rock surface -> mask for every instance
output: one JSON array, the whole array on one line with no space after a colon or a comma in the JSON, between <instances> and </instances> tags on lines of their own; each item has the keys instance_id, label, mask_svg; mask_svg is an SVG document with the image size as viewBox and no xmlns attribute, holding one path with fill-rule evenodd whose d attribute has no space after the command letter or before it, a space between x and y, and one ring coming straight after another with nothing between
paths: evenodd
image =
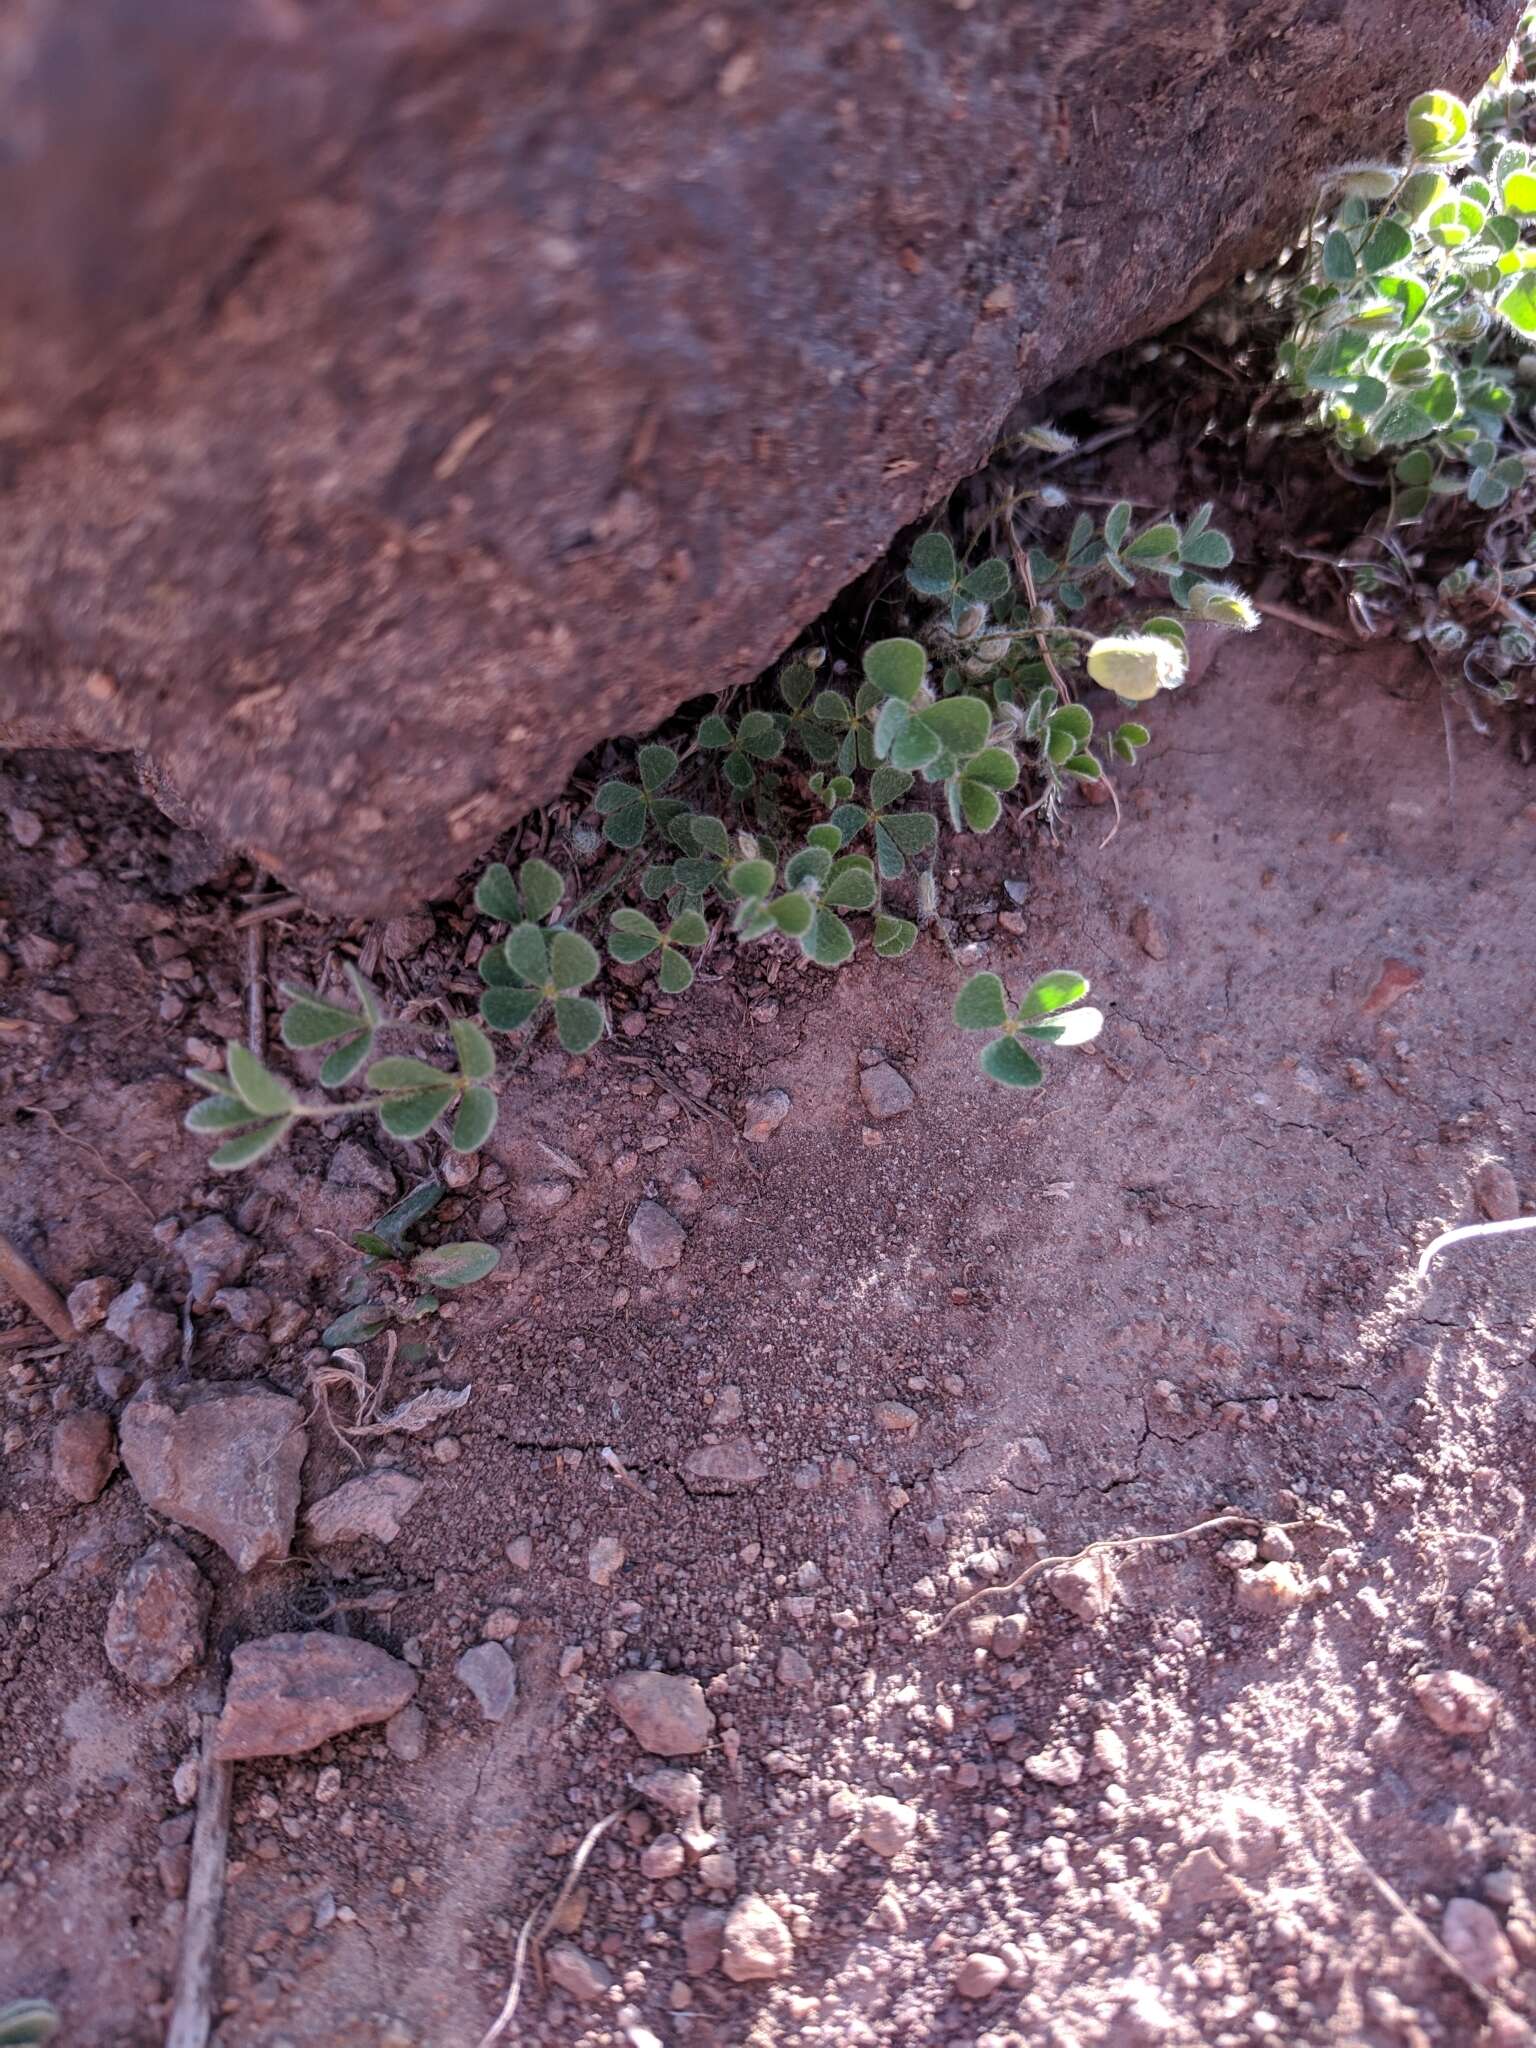
<instances>
[{"instance_id":1,"label":"rock surface","mask_svg":"<svg viewBox=\"0 0 1536 2048\"><path fill-rule=\"evenodd\" d=\"M358 1638L343 1638L324 1631L278 1634L238 1646L232 1656L230 1678L216 1736L216 1755L222 1760L298 1754L357 1727L388 1721L413 1699L418 1679L410 1667L376 1646Z\"/></svg>"},{"instance_id":2,"label":"rock surface","mask_svg":"<svg viewBox=\"0 0 1536 2048\"><path fill-rule=\"evenodd\" d=\"M120 1454L145 1505L216 1541L243 1573L287 1555L294 1532L307 1439L301 1404L259 1382L199 1384L167 1391L148 1385L123 1410L120 1425Z\"/></svg>"},{"instance_id":3,"label":"rock surface","mask_svg":"<svg viewBox=\"0 0 1536 2048\"><path fill-rule=\"evenodd\" d=\"M685 697L747 680L908 522L981 461L1015 398L1173 315L1283 234L1317 173L1398 146L1403 104L1426 81L1463 89L1487 74L1519 12L1514 0L1314 0L1201 14L1148 0L912 10L898 25L871 0L721 11L708 0L509 11L495 0L428 8L145 0L35 0L6 27L0 125L20 142L0 166L2 434L27 462L0 545L0 738L140 750L165 803L266 859L320 902L374 913L434 895L518 812L551 796L596 737L643 728Z\"/></svg>"},{"instance_id":4,"label":"rock surface","mask_svg":"<svg viewBox=\"0 0 1536 2048\"><path fill-rule=\"evenodd\" d=\"M743 1894L730 1907L724 1924L720 1968L734 1983L774 1979L785 1974L793 1961L794 1943L789 1928L769 1902L757 1894Z\"/></svg>"},{"instance_id":5,"label":"rock surface","mask_svg":"<svg viewBox=\"0 0 1536 2048\"><path fill-rule=\"evenodd\" d=\"M686 1233L674 1217L660 1204L648 1199L639 1203L630 1221L627 1234L631 1255L646 1269L656 1271L674 1267L680 1262L686 1242Z\"/></svg>"},{"instance_id":6,"label":"rock surface","mask_svg":"<svg viewBox=\"0 0 1536 2048\"><path fill-rule=\"evenodd\" d=\"M455 1664L455 1675L473 1694L485 1719L493 1724L502 1721L515 1702L517 1691L516 1668L511 1657L498 1641L482 1641L463 1653Z\"/></svg>"},{"instance_id":7,"label":"rock surface","mask_svg":"<svg viewBox=\"0 0 1536 2048\"><path fill-rule=\"evenodd\" d=\"M68 1499L86 1505L98 1497L117 1464L111 1419L101 1411L83 1410L65 1414L55 1423L50 1440L50 1471L54 1487Z\"/></svg>"},{"instance_id":8,"label":"rock surface","mask_svg":"<svg viewBox=\"0 0 1536 2048\"><path fill-rule=\"evenodd\" d=\"M696 1678L650 1671L631 1671L618 1674L608 1685L608 1697L613 1709L643 1750L658 1757L695 1754L706 1747L716 1722Z\"/></svg>"},{"instance_id":9,"label":"rock surface","mask_svg":"<svg viewBox=\"0 0 1536 2048\"><path fill-rule=\"evenodd\" d=\"M155 1689L167 1687L201 1659L213 1591L191 1558L175 1544L163 1539L150 1546L128 1570L111 1604L105 1634L105 1652L112 1667L134 1684Z\"/></svg>"},{"instance_id":10,"label":"rock surface","mask_svg":"<svg viewBox=\"0 0 1536 2048\"><path fill-rule=\"evenodd\" d=\"M317 1546L369 1539L388 1544L399 1536L401 1523L424 1489L422 1481L395 1470L382 1470L359 1475L312 1504L305 1514L305 1532L309 1541Z\"/></svg>"}]
</instances>

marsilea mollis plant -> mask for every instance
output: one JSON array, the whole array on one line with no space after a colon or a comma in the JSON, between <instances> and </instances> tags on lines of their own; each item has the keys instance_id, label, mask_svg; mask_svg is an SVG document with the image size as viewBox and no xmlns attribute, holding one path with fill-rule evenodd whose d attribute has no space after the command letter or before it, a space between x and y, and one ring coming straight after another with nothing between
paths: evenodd
<instances>
[{"instance_id":1,"label":"marsilea mollis plant","mask_svg":"<svg viewBox=\"0 0 1536 2048\"><path fill-rule=\"evenodd\" d=\"M725 929L741 944L785 944L826 970L842 967L865 942L880 959L907 955L937 914L933 865L942 832L988 834L1017 790L1029 793L1019 813L1053 828L1071 786L1108 780L1107 763L1132 763L1151 735L1139 716L1102 731L1074 687L1089 681L1125 707L1139 707L1185 680L1185 617L1248 631L1258 620L1244 594L1218 578L1233 554L1205 506L1184 526L1162 518L1133 531L1130 505L1118 503L1099 526L1080 516L1058 556L1037 547L1022 556L1023 592L999 556L965 567L945 533L925 533L913 548L906 581L925 611L914 636L885 637L864 648L857 680L823 682L820 649L786 664L772 704L705 716L686 755L663 743L639 748L632 780L610 780L595 790L594 821L571 832L574 856L620 855L618 870L561 916L569 881L543 858L485 870L474 900L497 934L481 955L479 1017L394 1019L356 968L346 968L351 998L284 984L283 1044L298 1052L323 1052L316 1095L301 1095L242 1045L230 1045L226 1070L188 1074L206 1096L187 1115L188 1128L221 1138L210 1164L226 1171L254 1163L303 1121L367 1110L399 1140L441 1129L453 1151L473 1152L491 1136L498 1112L492 1033L527 1037L548 1028L568 1054L588 1052L607 1030L597 947L573 926L622 888L635 898L607 914L606 951L618 963L653 962L659 989L674 997L692 985L697 957ZM1103 1022L1080 975L1062 971L1038 977L1014 1007L995 974L977 974L959 992L956 1023L994 1034L979 1062L991 1080L1028 1089L1044 1078L1032 1046L1086 1044ZM1075 626L1095 587L1128 591L1147 579L1164 587L1169 607L1106 635ZM452 1065L420 1056L423 1039L448 1045ZM393 1035L418 1050L379 1050ZM363 1092L343 1099L333 1092L357 1081Z\"/></svg>"},{"instance_id":2,"label":"marsilea mollis plant","mask_svg":"<svg viewBox=\"0 0 1536 2048\"><path fill-rule=\"evenodd\" d=\"M1444 90L1422 93L1406 109L1406 160L1352 165L1332 176L1303 248L1301 274L1282 277L1277 290L1296 321L1277 359L1280 378L1303 402L1308 423L1327 433L1357 474L1379 474L1387 509L1364 537L1379 553L1334 564L1349 578L1352 613L1368 634L1395 616L1438 657L1456 657L1466 679L1495 699L1514 694L1514 671L1536 666L1536 572L1529 514L1513 504L1532 474L1531 420L1536 410L1536 172L1533 14L1528 11L1501 67L1469 104ZM1391 531L1433 520L1442 532L1455 512L1461 513L1456 555L1421 579L1422 556Z\"/></svg>"}]
</instances>

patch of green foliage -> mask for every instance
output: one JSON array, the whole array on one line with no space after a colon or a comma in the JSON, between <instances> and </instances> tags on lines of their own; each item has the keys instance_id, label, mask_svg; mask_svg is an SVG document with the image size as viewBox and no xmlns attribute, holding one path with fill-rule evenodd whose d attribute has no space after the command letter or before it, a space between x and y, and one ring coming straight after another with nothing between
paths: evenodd
<instances>
[{"instance_id":1,"label":"patch of green foliage","mask_svg":"<svg viewBox=\"0 0 1536 2048\"><path fill-rule=\"evenodd\" d=\"M999 553L963 560L949 534L936 529L916 540L906 573L911 628L865 645L853 676L814 649L786 663L767 703L707 714L684 750L655 742L638 748L632 775L603 781L569 842L579 858L617 860L616 870L567 912L568 879L542 858L486 868L475 890L475 906L496 930L479 955L479 1018L392 1018L374 987L349 965L346 997L284 983L283 1044L299 1053L323 1051L318 1097L302 1097L244 1046L230 1045L226 1071L188 1074L204 1095L185 1122L221 1141L210 1162L220 1172L253 1164L302 1121L371 1110L388 1136L409 1142L439 1129L456 1152L474 1152L491 1136L497 1116L495 1035L527 1042L548 1026L567 1054L588 1053L608 1029L597 937L622 967L651 962L662 994L675 997L693 985L698 963L725 930L740 944L784 944L826 971L845 966L864 944L882 960L909 954L937 915L935 864L944 835L990 834L1011 806L1054 830L1067 792L1132 764L1151 736L1139 707L1185 680L1186 618L1249 631L1258 617L1240 589L1219 580L1234 554L1206 504L1185 525L1165 516L1138 526L1124 501L1098 521L1081 514L1057 552L1038 545L1015 551L1018 573ZM1042 1021L1060 987L1087 988L1074 974L1040 979L1015 1013L997 996L999 1039L982 1056L983 1072L1008 1085L1035 1085L1041 1072L1018 1038L1082 1044L1084 1010L1069 1025ZM1076 623L1098 596L1116 601L1149 584L1162 608L1101 635ZM397 1318L400 1307L359 1300L325 1341L354 1342L368 1318ZM1102 718L1078 694L1089 685L1139 716ZM575 928L605 897L628 892L591 939ZM451 1045L452 1066L422 1055L433 1039ZM1051 429L1034 429L1037 447L1071 446ZM380 1051L380 1041L404 1035L419 1049ZM333 1094L356 1080L361 1095Z\"/></svg>"},{"instance_id":2,"label":"patch of green foliage","mask_svg":"<svg viewBox=\"0 0 1536 2048\"><path fill-rule=\"evenodd\" d=\"M410 1242L417 1227L434 1211L446 1190L435 1177L424 1181L352 1241L365 1262L348 1286L348 1308L322 1332L321 1343L330 1350L370 1341L395 1323L415 1323L437 1312L441 1292L455 1290L486 1278L498 1266L500 1256L494 1247L470 1240L419 1249Z\"/></svg>"},{"instance_id":3,"label":"patch of green foliage","mask_svg":"<svg viewBox=\"0 0 1536 2048\"><path fill-rule=\"evenodd\" d=\"M1406 110L1403 161L1349 166L1326 181L1323 207L1305 235L1300 272L1282 284L1295 321L1278 354L1278 375L1355 471L1379 475L1386 500L1383 534L1457 512L1495 519L1526 489L1534 466L1528 443L1536 367L1536 83L1536 14L1528 11L1502 65L1470 103L1439 89L1420 94ZM1536 660L1536 622L1517 600L1536 583L1532 564L1499 565L1473 537L1461 579L1416 604L1419 636L1439 655L1463 655L1466 678L1498 697L1511 695L1510 671ZM1386 545L1379 558L1346 563L1357 619L1369 627L1376 599L1388 604L1414 581L1404 550ZM1489 582L1499 587L1489 618L1459 616L1468 593Z\"/></svg>"}]
</instances>

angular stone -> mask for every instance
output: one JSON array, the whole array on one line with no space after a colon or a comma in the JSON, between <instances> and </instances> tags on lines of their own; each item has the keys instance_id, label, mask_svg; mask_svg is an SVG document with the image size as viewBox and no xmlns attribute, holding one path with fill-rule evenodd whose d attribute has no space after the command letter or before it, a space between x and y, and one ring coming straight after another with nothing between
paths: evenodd
<instances>
[{"instance_id":1,"label":"angular stone","mask_svg":"<svg viewBox=\"0 0 1536 2048\"><path fill-rule=\"evenodd\" d=\"M153 1371L164 1365L177 1350L181 1338L177 1317L155 1307L147 1283L137 1282L114 1297L105 1318L106 1332L134 1350L146 1367Z\"/></svg>"},{"instance_id":2,"label":"angular stone","mask_svg":"<svg viewBox=\"0 0 1536 2048\"><path fill-rule=\"evenodd\" d=\"M358 1727L388 1721L412 1700L418 1683L411 1667L363 1639L313 1631L278 1634L238 1646L232 1655L230 1679L216 1735L215 1754L222 1760L299 1754Z\"/></svg>"},{"instance_id":3,"label":"angular stone","mask_svg":"<svg viewBox=\"0 0 1536 2048\"><path fill-rule=\"evenodd\" d=\"M427 1740L427 1725L425 1716L417 1705L411 1703L402 1708L387 1721L384 1733L387 1747L398 1760L409 1763L419 1761L425 1753Z\"/></svg>"},{"instance_id":4,"label":"angular stone","mask_svg":"<svg viewBox=\"0 0 1536 2048\"><path fill-rule=\"evenodd\" d=\"M81 1410L62 1415L53 1427L50 1445L50 1469L54 1486L64 1497L86 1505L98 1497L117 1464L111 1419L101 1411Z\"/></svg>"},{"instance_id":5,"label":"angular stone","mask_svg":"<svg viewBox=\"0 0 1536 2048\"><path fill-rule=\"evenodd\" d=\"M579 2002L589 2002L603 1996L613 1982L611 1974L604 1965L571 1943L555 1943L544 1952L544 1967L551 1981L561 1990Z\"/></svg>"},{"instance_id":6,"label":"angular stone","mask_svg":"<svg viewBox=\"0 0 1536 2048\"><path fill-rule=\"evenodd\" d=\"M748 1487L758 1484L766 1475L768 1467L747 1437L729 1438L717 1444L700 1446L688 1455L683 1469L691 1479L701 1482L707 1490L724 1490L737 1486Z\"/></svg>"},{"instance_id":7,"label":"angular stone","mask_svg":"<svg viewBox=\"0 0 1536 2048\"><path fill-rule=\"evenodd\" d=\"M608 1698L616 1714L642 1748L650 1754L667 1757L698 1753L706 1747L716 1723L698 1680L692 1677L649 1671L625 1671L608 1682Z\"/></svg>"},{"instance_id":8,"label":"angular stone","mask_svg":"<svg viewBox=\"0 0 1536 2048\"><path fill-rule=\"evenodd\" d=\"M1447 1902L1442 1918L1441 1937L1447 1950L1474 1981L1489 1989L1513 1972L1516 1966L1515 1953L1495 1913L1483 1902L1459 1896Z\"/></svg>"},{"instance_id":9,"label":"angular stone","mask_svg":"<svg viewBox=\"0 0 1536 2048\"><path fill-rule=\"evenodd\" d=\"M721 1968L728 1978L738 1983L783 1977L793 1963L794 1943L789 1928L768 1901L757 1894L744 1894L735 1901L727 1913L722 1938Z\"/></svg>"},{"instance_id":10,"label":"angular stone","mask_svg":"<svg viewBox=\"0 0 1536 2048\"><path fill-rule=\"evenodd\" d=\"M864 1846L883 1858L890 1859L900 1854L915 1836L920 1818L914 1806L885 1795L876 1795L865 1803L858 1827L858 1837Z\"/></svg>"},{"instance_id":11,"label":"angular stone","mask_svg":"<svg viewBox=\"0 0 1536 2048\"><path fill-rule=\"evenodd\" d=\"M220 1216L210 1215L182 1231L175 1241L174 1252L188 1273L190 1298L194 1309L207 1310L219 1290L233 1285L245 1271L255 1253L256 1245Z\"/></svg>"},{"instance_id":12,"label":"angular stone","mask_svg":"<svg viewBox=\"0 0 1536 2048\"><path fill-rule=\"evenodd\" d=\"M148 1385L123 1410L120 1425L120 1455L145 1505L216 1541L243 1573L287 1555L293 1538L307 1438L302 1405L260 1382L202 1383L167 1391Z\"/></svg>"},{"instance_id":13,"label":"angular stone","mask_svg":"<svg viewBox=\"0 0 1536 2048\"><path fill-rule=\"evenodd\" d=\"M685 1970L689 1976L706 1976L719 1965L723 1948L726 1913L718 1908L693 1907L684 1916L681 1929Z\"/></svg>"},{"instance_id":14,"label":"angular stone","mask_svg":"<svg viewBox=\"0 0 1536 2048\"><path fill-rule=\"evenodd\" d=\"M501 1723L517 1698L517 1675L513 1659L499 1641L483 1641L464 1652L455 1664L455 1675L473 1694L486 1721Z\"/></svg>"},{"instance_id":15,"label":"angular stone","mask_svg":"<svg viewBox=\"0 0 1536 2048\"><path fill-rule=\"evenodd\" d=\"M764 1143L773 1136L786 1120L791 1108L791 1098L785 1090L775 1088L752 1094L743 1103L742 1137L752 1143Z\"/></svg>"},{"instance_id":16,"label":"angular stone","mask_svg":"<svg viewBox=\"0 0 1536 2048\"><path fill-rule=\"evenodd\" d=\"M167 1687L201 1660L213 1591L191 1558L174 1543L163 1539L150 1546L128 1570L111 1604L105 1634L105 1652L112 1667L135 1685L157 1689Z\"/></svg>"},{"instance_id":17,"label":"angular stone","mask_svg":"<svg viewBox=\"0 0 1536 2048\"><path fill-rule=\"evenodd\" d=\"M1045 1585L1058 1602L1078 1619L1087 1622L1103 1619L1112 1610L1118 1590L1118 1584L1113 1565L1105 1554L1101 1552L1053 1569L1044 1575Z\"/></svg>"},{"instance_id":18,"label":"angular stone","mask_svg":"<svg viewBox=\"0 0 1536 2048\"><path fill-rule=\"evenodd\" d=\"M642 1266L649 1270L662 1270L676 1266L681 1260L686 1241L685 1230L664 1207L650 1199L639 1203L629 1223L627 1235L631 1253Z\"/></svg>"},{"instance_id":19,"label":"angular stone","mask_svg":"<svg viewBox=\"0 0 1536 2048\"><path fill-rule=\"evenodd\" d=\"M104 1321L111 1303L118 1291L116 1282L106 1276L96 1276L79 1281L68 1293L66 1304L72 1325L77 1333L84 1334L97 1327Z\"/></svg>"},{"instance_id":20,"label":"angular stone","mask_svg":"<svg viewBox=\"0 0 1536 2048\"><path fill-rule=\"evenodd\" d=\"M1499 1694L1492 1685L1469 1674L1444 1669L1420 1677L1413 1682L1412 1690L1421 1710L1434 1726L1448 1735L1470 1737L1484 1735L1492 1726L1498 1710Z\"/></svg>"},{"instance_id":21,"label":"angular stone","mask_svg":"<svg viewBox=\"0 0 1536 2048\"><path fill-rule=\"evenodd\" d=\"M964 1958L953 1980L955 1990L958 1995L969 2000L980 2000L1000 1989L1008 1976L1008 1966L1003 1959L986 1952L974 1951Z\"/></svg>"},{"instance_id":22,"label":"angular stone","mask_svg":"<svg viewBox=\"0 0 1536 2048\"><path fill-rule=\"evenodd\" d=\"M272 1311L271 1297L261 1288L220 1288L213 1298L213 1307L225 1314L238 1329L247 1333L259 1331L267 1325Z\"/></svg>"},{"instance_id":23,"label":"angular stone","mask_svg":"<svg viewBox=\"0 0 1536 2048\"><path fill-rule=\"evenodd\" d=\"M859 1076L859 1085L864 1104L869 1114L878 1120L887 1120L904 1114L912 1108L915 1100L914 1091L904 1077L888 1063L882 1062L864 1069Z\"/></svg>"},{"instance_id":24,"label":"angular stone","mask_svg":"<svg viewBox=\"0 0 1536 2048\"><path fill-rule=\"evenodd\" d=\"M312 1504L304 1516L305 1534L310 1543L319 1546L369 1539L382 1543L392 1542L399 1534L401 1523L423 1491L423 1481L396 1470L377 1470L346 1481L333 1492Z\"/></svg>"}]
</instances>

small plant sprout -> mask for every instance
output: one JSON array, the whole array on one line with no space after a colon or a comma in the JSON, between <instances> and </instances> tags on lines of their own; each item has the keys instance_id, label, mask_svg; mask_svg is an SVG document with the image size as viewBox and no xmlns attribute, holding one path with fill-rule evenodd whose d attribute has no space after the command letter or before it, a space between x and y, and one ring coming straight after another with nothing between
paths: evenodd
<instances>
[{"instance_id":1,"label":"small plant sprout","mask_svg":"<svg viewBox=\"0 0 1536 2048\"><path fill-rule=\"evenodd\" d=\"M641 747L637 756L638 785L614 780L601 785L593 802L604 823L604 835L611 845L627 850L639 845L652 821L664 830L671 819L688 807L679 799L663 795L675 780L679 767L679 756L668 746L654 744Z\"/></svg>"},{"instance_id":2,"label":"small plant sprout","mask_svg":"<svg viewBox=\"0 0 1536 2048\"><path fill-rule=\"evenodd\" d=\"M683 909L664 930L641 910L625 907L611 913L608 946L611 957L623 963L638 963L660 952L658 983L663 992L673 996L685 991L692 985L696 970L683 949L696 950L706 945L709 937L708 923L698 910Z\"/></svg>"},{"instance_id":3,"label":"small plant sprout","mask_svg":"<svg viewBox=\"0 0 1536 2048\"><path fill-rule=\"evenodd\" d=\"M419 1321L437 1312L440 1292L465 1287L487 1277L500 1262L496 1248L469 1240L418 1250L410 1242L413 1233L443 1198L444 1185L434 1178L420 1183L402 1201L351 1240L364 1255L364 1266L347 1286L351 1305L322 1332L321 1343L330 1350L367 1343L396 1323Z\"/></svg>"},{"instance_id":4,"label":"small plant sprout","mask_svg":"<svg viewBox=\"0 0 1536 2048\"><path fill-rule=\"evenodd\" d=\"M992 972L974 974L961 988L954 1004L954 1021L961 1029L998 1033L980 1053L980 1068L990 1079L1019 1089L1041 1086L1045 1075L1036 1057L1020 1041L1026 1039L1069 1046L1087 1044L1099 1035L1104 1022L1102 1011L1089 1007L1075 1008L1089 992L1089 982L1072 971L1052 971L1037 977L1016 1009L1011 1009L1002 979Z\"/></svg>"}]
</instances>

